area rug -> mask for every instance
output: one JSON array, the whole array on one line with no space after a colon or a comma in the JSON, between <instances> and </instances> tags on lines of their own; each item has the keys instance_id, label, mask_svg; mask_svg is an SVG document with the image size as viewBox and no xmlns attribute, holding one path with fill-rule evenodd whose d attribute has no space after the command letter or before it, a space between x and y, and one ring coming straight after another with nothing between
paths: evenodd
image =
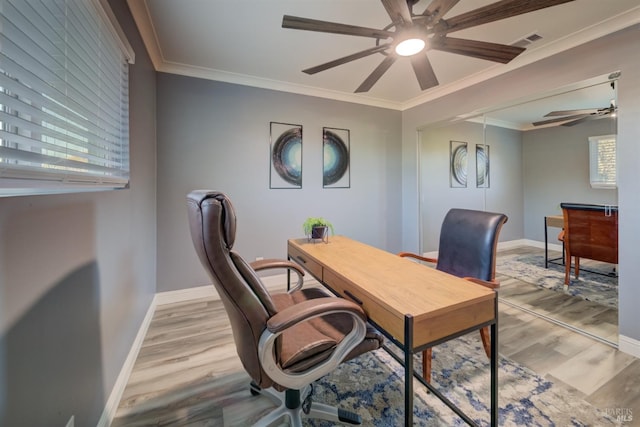
<instances>
[{"instance_id":1,"label":"area rug","mask_svg":"<svg viewBox=\"0 0 640 427\"><path fill-rule=\"evenodd\" d=\"M594 263L588 267L591 271L599 271L605 274L596 274L580 269L579 279L575 279L572 269L570 286L564 286L565 266L550 263L548 268L544 268L544 255L529 254L525 255L512 254L510 255L499 255L496 264L496 273L521 280L544 288L574 296L610 307L617 308L618 296L618 279L607 274L612 271L612 265L604 263Z\"/></svg>"},{"instance_id":2,"label":"area rug","mask_svg":"<svg viewBox=\"0 0 640 427\"><path fill-rule=\"evenodd\" d=\"M399 426L404 424L404 368L384 350L380 349L343 364L334 372L314 384L314 400L338 406L359 414L367 426ZM530 370L504 357L499 357L499 426L612 426L620 424L604 413L579 397L571 390L540 377ZM432 384L480 426L488 426L490 422L490 364L481 346L478 333L473 333L437 346L433 349ZM462 426L467 424L418 382L414 380L414 426ZM308 425L327 427L333 424L322 421L310 420ZM416 359L416 371L421 370Z\"/></svg>"}]
</instances>

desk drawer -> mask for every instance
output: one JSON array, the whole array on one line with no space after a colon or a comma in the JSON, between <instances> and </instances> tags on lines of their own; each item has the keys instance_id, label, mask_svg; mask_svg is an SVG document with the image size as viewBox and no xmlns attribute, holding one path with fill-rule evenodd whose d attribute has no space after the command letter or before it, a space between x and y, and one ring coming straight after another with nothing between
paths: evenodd
<instances>
[{"instance_id":1,"label":"desk drawer","mask_svg":"<svg viewBox=\"0 0 640 427\"><path fill-rule=\"evenodd\" d=\"M320 282L324 281L323 280L323 267L319 264L301 252L290 244L288 244L288 255L291 260L299 264Z\"/></svg>"},{"instance_id":2,"label":"desk drawer","mask_svg":"<svg viewBox=\"0 0 640 427\"><path fill-rule=\"evenodd\" d=\"M358 287L353 285L339 276L329 269L325 269L323 283L341 297L359 304L363 309L369 319L379 325L396 339L401 342L404 342L403 335L404 331L403 326L403 320L398 318L392 314L389 310L367 294L361 291Z\"/></svg>"}]
</instances>

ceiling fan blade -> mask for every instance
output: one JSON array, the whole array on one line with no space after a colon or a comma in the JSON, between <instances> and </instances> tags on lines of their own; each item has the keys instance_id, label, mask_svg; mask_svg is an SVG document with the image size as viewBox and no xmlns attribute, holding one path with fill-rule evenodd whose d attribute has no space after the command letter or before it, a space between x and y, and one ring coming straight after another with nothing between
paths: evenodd
<instances>
[{"instance_id":1,"label":"ceiling fan blade","mask_svg":"<svg viewBox=\"0 0 640 427\"><path fill-rule=\"evenodd\" d=\"M395 23L411 23L412 19L411 12L407 3L406 0L381 0L384 7L391 19Z\"/></svg>"},{"instance_id":2,"label":"ceiling fan blade","mask_svg":"<svg viewBox=\"0 0 640 427\"><path fill-rule=\"evenodd\" d=\"M574 0L502 0L456 16L440 22L435 29L435 33L448 33L492 22L550 7L569 2Z\"/></svg>"},{"instance_id":3,"label":"ceiling fan blade","mask_svg":"<svg viewBox=\"0 0 640 427\"><path fill-rule=\"evenodd\" d=\"M348 35L367 37L382 39L393 37L394 33L389 31L338 23L285 15L283 17L282 28L294 29L321 32Z\"/></svg>"},{"instance_id":4,"label":"ceiling fan blade","mask_svg":"<svg viewBox=\"0 0 640 427\"><path fill-rule=\"evenodd\" d=\"M432 0L431 2L422 14L424 16L428 16L431 18L431 22L436 22L440 19L451 9L460 1L458 0Z\"/></svg>"},{"instance_id":5,"label":"ceiling fan blade","mask_svg":"<svg viewBox=\"0 0 640 427\"><path fill-rule=\"evenodd\" d=\"M565 123L562 124L562 126L574 126L578 124L582 123L586 121L602 119L608 116L606 115L591 114L584 117Z\"/></svg>"},{"instance_id":6,"label":"ceiling fan blade","mask_svg":"<svg viewBox=\"0 0 640 427\"><path fill-rule=\"evenodd\" d=\"M431 48L451 53L459 54L496 62L504 63L508 63L525 50L525 48L488 42L447 37L437 37L432 40Z\"/></svg>"},{"instance_id":7,"label":"ceiling fan blade","mask_svg":"<svg viewBox=\"0 0 640 427\"><path fill-rule=\"evenodd\" d=\"M573 116L556 118L534 122L532 124L535 126L539 126L548 124L557 123L574 120L579 120L590 116L590 114L584 114L580 115L577 115Z\"/></svg>"},{"instance_id":8,"label":"ceiling fan blade","mask_svg":"<svg viewBox=\"0 0 640 427\"><path fill-rule=\"evenodd\" d=\"M412 56L411 57L411 63L415 74L420 86L422 90L425 90L438 85L439 83L428 58L425 54L417 54Z\"/></svg>"},{"instance_id":9,"label":"ceiling fan blade","mask_svg":"<svg viewBox=\"0 0 640 427\"><path fill-rule=\"evenodd\" d=\"M383 60L356 90L355 93L367 92L380 78L390 67L395 61L397 57L394 55L389 55Z\"/></svg>"},{"instance_id":10,"label":"ceiling fan blade","mask_svg":"<svg viewBox=\"0 0 640 427\"><path fill-rule=\"evenodd\" d=\"M563 110L553 111L548 113L543 117L565 116L582 115L595 114L599 112L600 110L596 108L586 109L567 110Z\"/></svg>"},{"instance_id":11,"label":"ceiling fan blade","mask_svg":"<svg viewBox=\"0 0 640 427\"><path fill-rule=\"evenodd\" d=\"M334 60L320 65L303 70L302 71L308 74L314 74L361 58L377 53L382 52L391 46L389 44L385 44L377 46Z\"/></svg>"}]
</instances>

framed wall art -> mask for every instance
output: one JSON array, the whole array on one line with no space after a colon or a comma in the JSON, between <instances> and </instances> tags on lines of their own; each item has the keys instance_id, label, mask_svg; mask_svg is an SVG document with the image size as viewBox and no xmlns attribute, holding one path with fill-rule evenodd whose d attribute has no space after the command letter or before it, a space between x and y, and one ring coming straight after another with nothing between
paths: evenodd
<instances>
[{"instance_id":1,"label":"framed wall art","mask_svg":"<svg viewBox=\"0 0 640 427\"><path fill-rule=\"evenodd\" d=\"M476 145L476 186L479 188L489 188L490 181L489 180L490 174L489 145Z\"/></svg>"},{"instance_id":2,"label":"framed wall art","mask_svg":"<svg viewBox=\"0 0 640 427\"><path fill-rule=\"evenodd\" d=\"M467 142L450 140L450 188L466 188L467 186Z\"/></svg>"},{"instance_id":3,"label":"framed wall art","mask_svg":"<svg viewBox=\"0 0 640 427\"><path fill-rule=\"evenodd\" d=\"M343 129L323 127L323 188L350 188L350 131L347 129Z\"/></svg>"},{"instance_id":4,"label":"framed wall art","mask_svg":"<svg viewBox=\"0 0 640 427\"><path fill-rule=\"evenodd\" d=\"M273 189L297 189L302 188L302 125L291 124L275 122L270 122L270 171L269 186Z\"/></svg>"}]
</instances>

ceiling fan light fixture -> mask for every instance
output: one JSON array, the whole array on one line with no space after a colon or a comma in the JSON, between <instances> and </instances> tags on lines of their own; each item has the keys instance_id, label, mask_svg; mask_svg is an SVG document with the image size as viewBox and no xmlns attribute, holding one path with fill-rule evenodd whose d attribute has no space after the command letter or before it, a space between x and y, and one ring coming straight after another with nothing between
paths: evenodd
<instances>
[{"instance_id":1,"label":"ceiling fan light fixture","mask_svg":"<svg viewBox=\"0 0 640 427\"><path fill-rule=\"evenodd\" d=\"M395 48L396 53L401 56L411 56L416 54L420 52L424 49L426 44L424 40L419 38L409 38L398 43Z\"/></svg>"}]
</instances>

